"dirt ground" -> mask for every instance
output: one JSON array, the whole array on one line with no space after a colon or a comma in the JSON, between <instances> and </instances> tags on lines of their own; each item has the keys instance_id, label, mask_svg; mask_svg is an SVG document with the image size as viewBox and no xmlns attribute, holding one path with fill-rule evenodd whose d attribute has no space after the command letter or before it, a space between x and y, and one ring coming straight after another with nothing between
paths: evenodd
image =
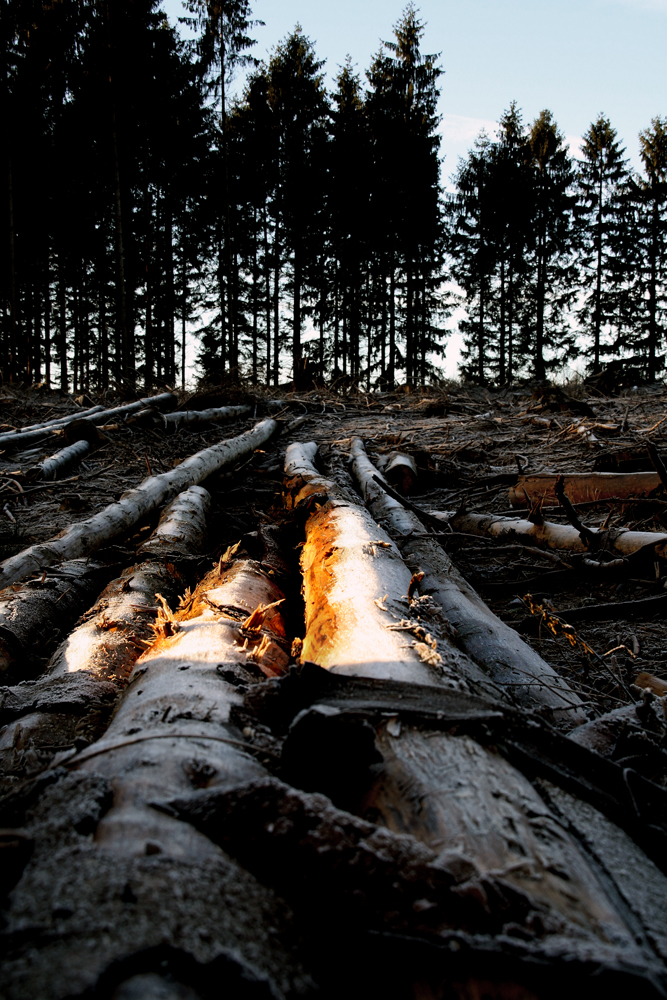
<instances>
[{"instance_id":1,"label":"dirt ground","mask_svg":"<svg viewBox=\"0 0 667 1000\"><path fill-rule=\"evenodd\" d=\"M284 521L281 493L283 455L289 440L318 441L323 472L345 463L351 437L362 437L372 460L397 450L413 455L419 475L409 500L425 510L452 511L464 506L469 511L517 516L508 499L508 482L518 473L565 473L653 468L646 452L647 440L667 455L667 390L662 386L624 389L617 395L586 394L581 387L545 390L526 387L497 391L453 385L427 394L411 393L337 395L324 389L301 394L244 389L190 400L192 407L247 400L253 407L249 418L193 432L184 429L169 435L158 425L141 427L120 422L100 430L99 446L74 474L55 482L39 482L34 469L54 449L53 444L0 455L0 556L4 558L33 543L54 537L71 523L89 517L152 474L164 472L198 450L246 429L271 410L281 424L280 434L264 449L206 483L216 502L211 558L260 524ZM667 650L662 616L624 618L615 611L616 604L665 593L665 568L655 563L642 573L624 568L590 575L557 573L552 558L506 548L476 537L444 542L458 567L498 616L512 624L579 693L593 717L642 698L632 680L643 670L667 681ZM602 501L577 509L586 526L621 526L648 531L667 531L667 498L660 489L653 498L636 501ZM77 403L57 391L4 386L0 391L0 432L77 410ZM551 631L541 611L556 619L565 610L609 604L608 617L578 625L567 634L556 625ZM131 538L118 539L119 547L131 550L144 538L152 524L141 524ZM552 507L545 516L552 522L568 523L562 509ZM82 406L115 404L114 397L81 399ZM664 782L667 771L661 762L651 776Z\"/></svg>"}]
</instances>

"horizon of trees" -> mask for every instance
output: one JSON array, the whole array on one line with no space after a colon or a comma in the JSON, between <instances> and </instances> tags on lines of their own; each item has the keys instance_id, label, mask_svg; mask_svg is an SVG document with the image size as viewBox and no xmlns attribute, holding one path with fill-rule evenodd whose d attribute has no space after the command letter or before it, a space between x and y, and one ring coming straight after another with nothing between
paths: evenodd
<instances>
[{"instance_id":1,"label":"horizon of trees","mask_svg":"<svg viewBox=\"0 0 667 1000\"><path fill-rule=\"evenodd\" d=\"M454 173L454 193L443 191L438 137L439 55L422 53L424 26L411 2L361 78L347 59L329 92L314 47L298 25L264 63L254 60L251 0L186 0L184 15L196 32L196 42L184 42L152 0L1 0L2 105L6 110L4 239L1 254L0 370L5 381L54 382L66 389L172 386L184 378L187 330L197 330L199 371L212 381L235 376L276 386L287 372L302 386L320 380L370 389L438 382L451 313L464 306L462 377L482 383L506 384L523 377L542 380L566 363L582 357L595 372L610 358L634 356L651 381L662 371L667 305L667 118L655 117L639 137L642 171L631 170L616 130L602 113L591 125L575 160L548 109L527 126L514 102L502 115L495 138L482 133ZM230 79L241 68L248 72L242 95L230 100Z\"/></svg>"}]
</instances>

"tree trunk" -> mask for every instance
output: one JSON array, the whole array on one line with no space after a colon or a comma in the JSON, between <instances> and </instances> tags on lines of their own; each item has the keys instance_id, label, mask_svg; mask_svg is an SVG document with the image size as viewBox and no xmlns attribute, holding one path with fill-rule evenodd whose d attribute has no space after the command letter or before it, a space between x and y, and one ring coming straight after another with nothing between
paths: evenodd
<instances>
[{"instance_id":1,"label":"tree trunk","mask_svg":"<svg viewBox=\"0 0 667 1000\"><path fill-rule=\"evenodd\" d=\"M431 595L456 630L457 645L513 700L529 707L546 706L559 717L574 724L585 720L579 698L559 675L511 628L494 615L457 570L444 550L431 539L404 539L412 532L420 532L423 528L418 518L386 494L374 481L373 477L379 474L367 457L361 439L355 438L352 442L353 469L367 504L376 519L388 524L400 543L403 556L412 570L425 573L420 585L421 592Z\"/></svg>"},{"instance_id":2,"label":"tree trunk","mask_svg":"<svg viewBox=\"0 0 667 1000\"><path fill-rule=\"evenodd\" d=\"M191 487L168 505L150 539L139 548L138 556L144 560L130 567L108 584L84 619L59 647L39 680L7 692L2 707L6 714L12 708L13 723L2 735L2 743L7 749L0 757L0 765L11 782L36 774L50 763L56 752L70 739L73 744L86 734L89 742L109 720L102 703L127 683L135 662L154 634L156 594L173 603L183 590L184 580L177 568L203 550L206 537L206 519L210 506L210 495L200 487ZM17 761L11 751L18 743L24 752ZM54 743L54 730L59 742Z\"/></svg>"},{"instance_id":3,"label":"tree trunk","mask_svg":"<svg viewBox=\"0 0 667 1000\"><path fill-rule=\"evenodd\" d=\"M648 496L661 486L658 474L653 472L623 473L575 473L563 476L566 494L572 503L577 503L614 498L635 498ZM522 507L531 506L536 499L543 499L546 505L556 505L558 501L555 491L556 475L544 473L529 475L520 475L515 486L509 489L509 500L513 507Z\"/></svg>"}]
</instances>

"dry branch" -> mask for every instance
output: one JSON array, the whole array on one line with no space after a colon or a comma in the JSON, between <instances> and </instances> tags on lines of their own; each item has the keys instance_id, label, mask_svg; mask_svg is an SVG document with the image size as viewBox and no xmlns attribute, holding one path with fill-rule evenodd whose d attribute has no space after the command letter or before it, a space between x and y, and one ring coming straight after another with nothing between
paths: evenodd
<instances>
[{"instance_id":1,"label":"dry branch","mask_svg":"<svg viewBox=\"0 0 667 1000\"><path fill-rule=\"evenodd\" d=\"M389 526L410 569L426 573L421 585L422 593L430 594L456 629L458 644L494 682L504 688L511 697L527 705L544 705L570 721L584 721L579 699L560 676L509 626L495 616L459 572L441 547L431 539L409 538L412 533L423 531L418 518L386 493L373 479L379 474L368 458L361 440L354 437L351 446L354 472L367 505L377 520Z\"/></svg>"},{"instance_id":2,"label":"dry branch","mask_svg":"<svg viewBox=\"0 0 667 1000\"><path fill-rule=\"evenodd\" d=\"M0 581L4 587L57 562L91 553L105 543L129 530L144 516L157 508L191 485L196 485L217 470L243 457L268 440L277 428L274 420L266 419L247 432L207 448L191 456L170 472L147 478L141 485L125 494L121 500L89 518L71 526L59 536L47 542L34 545L0 564Z\"/></svg>"},{"instance_id":3,"label":"dry branch","mask_svg":"<svg viewBox=\"0 0 667 1000\"><path fill-rule=\"evenodd\" d=\"M659 475L654 472L617 473L595 472L597 473L575 473L564 476L564 484L567 495L572 503L577 503L610 498L632 498L649 496L661 486ZM556 488L557 475L544 473L531 475L520 475L515 486L510 488L509 499L513 507L532 506L536 499L543 498L546 504L556 504L557 500Z\"/></svg>"}]
</instances>

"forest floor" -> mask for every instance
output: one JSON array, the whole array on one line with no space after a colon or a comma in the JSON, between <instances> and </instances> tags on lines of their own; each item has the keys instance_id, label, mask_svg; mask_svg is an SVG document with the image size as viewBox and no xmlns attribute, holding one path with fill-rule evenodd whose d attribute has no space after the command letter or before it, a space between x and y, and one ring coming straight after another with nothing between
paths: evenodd
<instances>
[{"instance_id":1,"label":"forest floor","mask_svg":"<svg viewBox=\"0 0 667 1000\"><path fill-rule=\"evenodd\" d=\"M338 394L323 389L304 393L243 389L180 399L194 408L247 401L254 405L249 418L195 432L184 429L168 436L161 428L118 423L101 431L99 446L75 474L56 482L39 482L32 471L48 452L44 447L0 456L0 555L3 559L33 543L54 537L71 523L89 517L152 474L168 471L194 452L247 429L268 412L271 398L282 430L262 451L206 481L215 503L212 559L260 523L281 523L285 518L281 497L284 451L290 440L318 441L323 472L342 469L352 437L363 438L372 461L397 450L412 455L419 474L409 499L424 510L453 511L465 503L468 512L521 515L509 502L508 489L518 472L563 474L653 468L646 452L647 440L667 454L667 390L662 386L626 389L616 396L587 395L582 387L569 391L520 388L499 391L451 385L428 393ZM590 576L556 572L553 563L535 553L469 536L448 541L448 551L461 571L498 616L513 625L578 692L595 716L641 698L632 681L642 670L667 681L666 628L662 612L622 615L615 605L665 593L666 578L657 563L644 576L626 568ZM661 489L652 498L626 501L611 500L583 505L577 512L588 527L621 526L644 531L667 531L667 499ZM1 431L76 411L73 398L43 388L25 389L4 385L0 390ZM558 624L559 612L596 605L608 605L608 610L566 632ZM137 546L154 523L140 525L131 538L117 540L128 550ZM553 507L545 515L550 522L567 523L563 509ZM82 403L113 405L113 398L93 395Z\"/></svg>"}]
</instances>

